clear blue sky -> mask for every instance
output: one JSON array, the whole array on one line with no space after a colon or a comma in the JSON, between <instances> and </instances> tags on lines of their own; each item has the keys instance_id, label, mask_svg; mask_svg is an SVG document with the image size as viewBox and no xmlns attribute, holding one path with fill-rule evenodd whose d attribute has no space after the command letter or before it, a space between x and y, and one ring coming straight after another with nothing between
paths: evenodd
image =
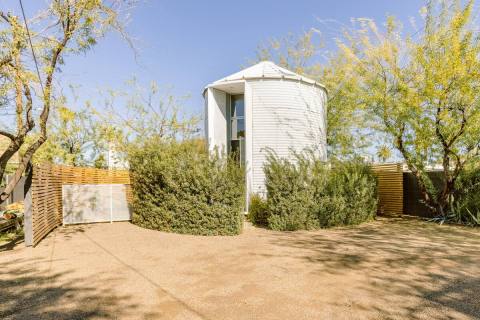
<instances>
[{"instance_id":1,"label":"clear blue sky","mask_svg":"<svg viewBox=\"0 0 480 320\"><path fill-rule=\"evenodd\" d=\"M123 83L134 75L143 83L154 80L163 86L173 86L176 94L182 95L187 94L192 95L185 108L190 112L201 113L203 109L202 89L207 84L224 76L237 71L255 56L255 50L258 45L272 37L282 37L290 32L298 33L314 27L322 30L322 25L317 21L329 19L348 24L352 17L369 17L383 23L386 14L393 14L407 24L410 16L418 16L418 11L425 1L417 0L299 0L295 1L259 0L228 1L224 0L187 1L183 0L142 0L134 11L128 30L131 36L137 39L140 55L137 62L128 46L118 35L112 34L103 39L94 49L81 56L67 58L61 80L65 84L70 82L81 87L77 92L85 99L95 100L98 95L98 88L121 88ZM31 17L35 12L35 8L41 0L24 0L27 16ZM0 0L2 9L6 10L10 8L18 14L18 2L14 0Z\"/></svg>"}]
</instances>

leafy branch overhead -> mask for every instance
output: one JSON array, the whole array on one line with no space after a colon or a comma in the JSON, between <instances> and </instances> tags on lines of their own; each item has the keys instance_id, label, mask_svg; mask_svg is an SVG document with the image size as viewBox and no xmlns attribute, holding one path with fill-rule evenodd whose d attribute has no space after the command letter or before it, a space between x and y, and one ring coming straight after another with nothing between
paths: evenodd
<instances>
[{"instance_id":1,"label":"leafy branch overhead","mask_svg":"<svg viewBox=\"0 0 480 320\"><path fill-rule=\"evenodd\" d=\"M103 130L104 126L101 120L93 114L89 109L73 110L65 105L59 105L51 115L49 123L49 138L37 151L32 160L33 163L42 163L47 162L75 166L94 166L98 168L103 168L107 166L106 156L108 149L108 139ZM29 139L35 139L36 135L32 135Z\"/></svg>"},{"instance_id":2,"label":"leafy branch overhead","mask_svg":"<svg viewBox=\"0 0 480 320\"><path fill-rule=\"evenodd\" d=\"M6 112L10 112L15 120L15 127L0 129L0 134L9 140L8 148L0 155L0 180L3 176L8 162L22 147L24 150L13 178L0 196L0 202L4 201L17 183L37 149L47 140L47 123L56 91L54 79L68 54L77 54L89 50L105 33L113 28L123 33L122 22L122 13L132 5L131 1L112 0L108 1L86 0L55 0L46 8L29 21L24 21L13 13L0 11L0 91L2 95L1 108ZM35 133L36 137L30 142L28 138ZM34 71L38 67L38 75ZM36 56L30 53L32 49Z\"/></svg>"}]
</instances>

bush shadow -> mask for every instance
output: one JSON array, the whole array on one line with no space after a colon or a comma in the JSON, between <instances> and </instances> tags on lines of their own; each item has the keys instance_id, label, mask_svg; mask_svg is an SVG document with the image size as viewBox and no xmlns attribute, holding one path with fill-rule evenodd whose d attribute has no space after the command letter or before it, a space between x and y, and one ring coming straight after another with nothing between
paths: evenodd
<instances>
[{"instance_id":1,"label":"bush shadow","mask_svg":"<svg viewBox=\"0 0 480 320\"><path fill-rule=\"evenodd\" d=\"M262 233L272 245L294 249L296 259L300 259L312 273L325 277L345 277L363 275L368 281L357 282L352 279L352 284L360 295L377 297L373 301L365 302L364 308L374 310L383 315L395 314L414 319L424 319L425 313L432 309L439 308L446 311L435 316L440 319L452 319L452 313L474 318L480 316L480 256L478 252L480 245L480 231L469 228L439 225L409 218L381 218L377 221L353 227L337 228L312 232L276 232ZM271 258L280 255L288 256L281 250L276 250L271 253L260 254ZM403 302L401 298L405 300L416 301L413 303Z\"/></svg>"}]
</instances>

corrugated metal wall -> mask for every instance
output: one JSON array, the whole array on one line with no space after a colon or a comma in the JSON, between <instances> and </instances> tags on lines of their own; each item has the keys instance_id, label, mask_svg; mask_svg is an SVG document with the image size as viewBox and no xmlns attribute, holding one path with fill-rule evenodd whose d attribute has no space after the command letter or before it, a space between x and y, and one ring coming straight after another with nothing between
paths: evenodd
<instances>
[{"instance_id":1,"label":"corrugated metal wall","mask_svg":"<svg viewBox=\"0 0 480 320\"><path fill-rule=\"evenodd\" d=\"M325 93L323 89L314 86L292 81L276 79L272 80L263 80L247 81L251 88L252 114L252 182L253 192L265 193L265 178L263 169L268 149L274 150L279 157L291 157L291 149L299 151L307 147L312 148L318 148L319 155L326 159L326 152Z\"/></svg>"}]
</instances>

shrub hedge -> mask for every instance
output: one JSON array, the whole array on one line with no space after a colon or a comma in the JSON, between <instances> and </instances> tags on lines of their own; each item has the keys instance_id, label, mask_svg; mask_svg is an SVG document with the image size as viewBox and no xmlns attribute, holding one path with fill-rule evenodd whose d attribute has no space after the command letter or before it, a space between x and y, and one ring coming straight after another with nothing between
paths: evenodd
<instances>
[{"instance_id":1,"label":"shrub hedge","mask_svg":"<svg viewBox=\"0 0 480 320\"><path fill-rule=\"evenodd\" d=\"M244 171L230 159L217 156L209 156L208 152L196 142L160 142L153 140L130 151L129 160L132 177L133 205L133 213L132 222L144 228L180 233L199 235L235 235L241 232L242 226L244 199Z\"/></svg>"},{"instance_id":2,"label":"shrub hedge","mask_svg":"<svg viewBox=\"0 0 480 320\"><path fill-rule=\"evenodd\" d=\"M253 197L249 208L250 212L249 219L256 224L265 225L274 230L306 230L345 225L353 225L372 220L376 214L377 208L376 180L368 166L359 160L327 164L316 159L306 152L302 154L296 154L293 160L278 157L273 154L269 155L264 169L266 178L267 199L263 200L258 197Z\"/></svg>"},{"instance_id":3,"label":"shrub hedge","mask_svg":"<svg viewBox=\"0 0 480 320\"><path fill-rule=\"evenodd\" d=\"M459 177L459 178L456 182L456 189L457 191L454 197L452 212L454 222L474 226L480 226L480 169L478 165L475 167L467 168Z\"/></svg>"},{"instance_id":4,"label":"shrub hedge","mask_svg":"<svg viewBox=\"0 0 480 320\"><path fill-rule=\"evenodd\" d=\"M248 212L247 219L252 222L259 226L268 226L268 209L266 203L263 198L256 194L252 194L250 197Z\"/></svg>"}]
</instances>

